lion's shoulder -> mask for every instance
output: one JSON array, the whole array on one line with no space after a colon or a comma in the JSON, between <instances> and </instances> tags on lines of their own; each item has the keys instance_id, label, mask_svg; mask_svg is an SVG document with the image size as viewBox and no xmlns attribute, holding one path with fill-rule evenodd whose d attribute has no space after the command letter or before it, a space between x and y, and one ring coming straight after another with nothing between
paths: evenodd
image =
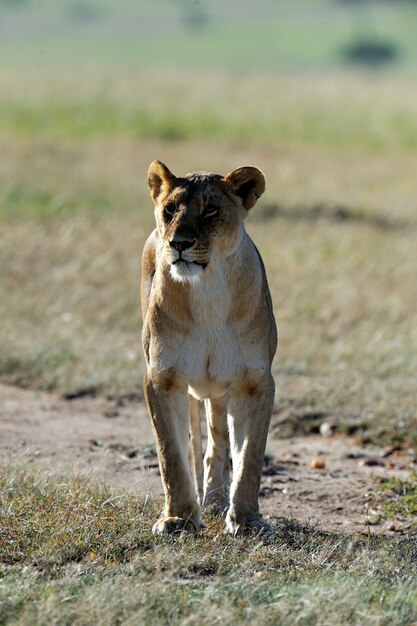
<instances>
[{"instance_id":1,"label":"lion's shoulder","mask_svg":"<svg viewBox=\"0 0 417 626\"><path fill-rule=\"evenodd\" d=\"M142 315L143 321L145 318L146 312L148 308L151 295L151 290L156 268L158 249L160 246L160 238L156 228L149 236L145 243L142 255L142 268L141 293Z\"/></svg>"}]
</instances>

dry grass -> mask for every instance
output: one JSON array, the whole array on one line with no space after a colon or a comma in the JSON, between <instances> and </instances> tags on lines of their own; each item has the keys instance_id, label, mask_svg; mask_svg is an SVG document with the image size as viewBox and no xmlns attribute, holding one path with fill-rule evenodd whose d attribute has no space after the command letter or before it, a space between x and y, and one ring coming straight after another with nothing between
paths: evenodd
<instances>
[{"instance_id":1,"label":"dry grass","mask_svg":"<svg viewBox=\"0 0 417 626\"><path fill-rule=\"evenodd\" d=\"M281 520L276 537L265 540L254 537L232 539L222 534L220 521L213 518L204 534L198 540L191 537L154 539L149 531L157 509L154 502L91 487L79 480L57 484L56 478L41 479L13 470L2 471L0 483L1 508L0 589L0 622L17 625L63 623L101 626L113 624L213 624L226 620L232 624L252 623L275 624L314 624L322 626L334 623L335 611L339 625L368 623L378 625L411 625L417 617L415 562L415 543L413 539L382 540L365 536L347 537L329 534Z\"/></svg>"}]
</instances>

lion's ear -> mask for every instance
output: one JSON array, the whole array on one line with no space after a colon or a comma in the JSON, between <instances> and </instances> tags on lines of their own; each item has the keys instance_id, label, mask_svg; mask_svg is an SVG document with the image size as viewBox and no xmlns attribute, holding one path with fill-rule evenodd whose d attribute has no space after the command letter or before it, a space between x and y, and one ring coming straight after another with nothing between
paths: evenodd
<instances>
[{"instance_id":1,"label":"lion's ear","mask_svg":"<svg viewBox=\"0 0 417 626\"><path fill-rule=\"evenodd\" d=\"M151 163L148 172L148 183L153 201L156 202L162 191L166 194L169 193L176 183L176 178L164 164L157 160L156 160Z\"/></svg>"},{"instance_id":2,"label":"lion's ear","mask_svg":"<svg viewBox=\"0 0 417 626\"><path fill-rule=\"evenodd\" d=\"M243 206L247 210L251 209L265 190L265 178L262 172L257 168L250 166L244 166L236 169L229 173L225 178L231 187L234 194L241 198Z\"/></svg>"}]
</instances>

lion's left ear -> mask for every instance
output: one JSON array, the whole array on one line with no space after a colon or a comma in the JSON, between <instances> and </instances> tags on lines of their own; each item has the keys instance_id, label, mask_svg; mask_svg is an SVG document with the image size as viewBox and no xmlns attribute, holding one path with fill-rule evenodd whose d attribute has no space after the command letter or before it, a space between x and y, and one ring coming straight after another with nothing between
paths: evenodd
<instances>
[{"instance_id":1,"label":"lion's left ear","mask_svg":"<svg viewBox=\"0 0 417 626\"><path fill-rule=\"evenodd\" d=\"M229 173L224 179L230 186L234 194L241 198L243 206L247 210L251 209L265 190L265 178L262 172L257 168L250 166L245 166L236 169Z\"/></svg>"}]
</instances>

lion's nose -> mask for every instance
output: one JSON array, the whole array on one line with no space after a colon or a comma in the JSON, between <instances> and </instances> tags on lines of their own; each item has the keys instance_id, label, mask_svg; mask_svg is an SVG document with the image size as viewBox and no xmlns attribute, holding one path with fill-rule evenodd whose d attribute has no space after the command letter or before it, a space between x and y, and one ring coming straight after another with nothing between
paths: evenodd
<instances>
[{"instance_id":1,"label":"lion's nose","mask_svg":"<svg viewBox=\"0 0 417 626\"><path fill-rule=\"evenodd\" d=\"M196 240L187 240L179 238L171 240L170 239L169 245L180 253L187 249L192 247L194 245L195 241Z\"/></svg>"}]
</instances>

